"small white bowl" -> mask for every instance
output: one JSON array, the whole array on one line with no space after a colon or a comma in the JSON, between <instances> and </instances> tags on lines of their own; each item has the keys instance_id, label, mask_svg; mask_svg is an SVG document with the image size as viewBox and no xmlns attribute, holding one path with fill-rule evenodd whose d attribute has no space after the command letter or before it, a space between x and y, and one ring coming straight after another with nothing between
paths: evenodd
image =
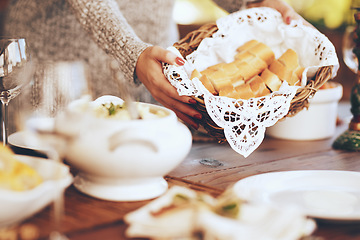
<instances>
[{"instance_id":1,"label":"small white bowl","mask_svg":"<svg viewBox=\"0 0 360 240\"><path fill-rule=\"evenodd\" d=\"M24 191L13 191L5 189L0 189L0 228L13 225L22 221L38 212L55 200L55 198L71 184L73 179L68 166L52 160L41 158L19 155L15 155L18 160L27 164L35 169L42 177L44 181L38 186L30 190Z\"/></svg>"},{"instance_id":2,"label":"small white bowl","mask_svg":"<svg viewBox=\"0 0 360 240\"><path fill-rule=\"evenodd\" d=\"M192 137L188 128L183 124L179 122L174 112L161 106L144 103L138 103L150 107L151 111L163 111L167 116L152 119L122 120L95 117L95 116L79 112L84 102L80 100L72 103L67 110L61 121L55 120L57 131L66 135L72 135L67 142L66 153L66 159L69 164L80 171L75 178L74 185L77 189L84 193L97 198L114 201L134 201L151 199L163 194L169 186L163 177L177 166L189 153L192 143ZM92 102L98 104L109 102L121 103L120 99L112 96L106 96Z\"/></svg>"},{"instance_id":3,"label":"small white bowl","mask_svg":"<svg viewBox=\"0 0 360 240\"><path fill-rule=\"evenodd\" d=\"M319 89L316 93L313 98L309 99L309 108L301 111L294 116L280 120L273 126L267 128L266 132L267 136L281 139L296 140L316 140L328 138L334 135L336 127L336 123L338 103L342 96L343 90L342 86L338 83L334 83L335 87L324 89Z\"/></svg>"}]
</instances>

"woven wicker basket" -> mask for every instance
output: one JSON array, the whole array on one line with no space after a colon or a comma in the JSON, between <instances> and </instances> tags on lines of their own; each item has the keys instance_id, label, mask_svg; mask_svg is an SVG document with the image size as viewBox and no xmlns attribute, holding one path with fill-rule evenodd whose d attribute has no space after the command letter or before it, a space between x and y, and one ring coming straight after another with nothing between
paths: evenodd
<instances>
[{"instance_id":1,"label":"woven wicker basket","mask_svg":"<svg viewBox=\"0 0 360 240\"><path fill-rule=\"evenodd\" d=\"M314 78L308 81L307 85L303 87L298 89L296 94L294 98L292 99L289 111L286 117L290 117L295 115L299 112L305 108L308 108L309 104L308 99L313 96L320 87L327 81L332 77L333 66L325 66L320 68L319 69ZM211 37L218 29L216 24L210 23L203 26L196 30L189 33L182 39L173 45L181 53L184 58L188 55L195 51L201 42L205 38ZM208 134L216 139L220 142L227 141L224 135L223 128L219 127L211 118L208 114L202 97L193 97L197 102L195 107L202 115L202 119L200 123L208 133Z\"/></svg>"}]
</instances>

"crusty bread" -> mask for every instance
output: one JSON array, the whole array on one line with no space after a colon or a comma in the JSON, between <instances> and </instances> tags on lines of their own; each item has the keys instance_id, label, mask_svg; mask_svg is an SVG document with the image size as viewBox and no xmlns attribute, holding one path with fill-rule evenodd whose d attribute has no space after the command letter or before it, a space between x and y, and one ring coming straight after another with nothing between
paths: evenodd
<instances>
[{"instance_id":1,"label":"crusty bread","mask_svg":"<svg viewBox=\"0 0 360 240\"><path fill-rule=\"evenodd\" d=\"M236 99L242 99L247 100L251 98L255 97L255 95L252 90L249 84L244 84L235 88L237 95Z\"/></svg>"},{"instance_id":2,"label":"crusty bread","mask_svg":"<svg viewBox=\"0 0 360 240\"><path fill-rule=\"evenodd\" d=\"M219 93L219 96L225 96L230 98L239 99L244 99L246 100L251 98L255 96L250 87L248 84L245 84L241 85L236 88L226 88L222 89Z\"/></svg>"},{"instance_id":3,"label":"crusty bread","mask_svg":"<svg viewBox=\"0 0 360 240\"><path fill-rule=\"evenodd\" d=\"M190 80L191 78L191 80L196 77L199 78L201 77L201 73L196 69L194 69L191 74Z\"/></svg>"},{"instance_id":4,"label":"crusty bread","mask_svg":"<svg viewBox=\"0 0 360 240\"><path fill-rule=\"evenodd\" d=\"M217 95L218 93L215 89L213 85L209 79L208 79L206 75L202 75L199 79L207 90L214 95Z\"/></svg>"},{"instance_id":5,"label":"crusty bread","mask_svg":"<svg viewBox=\"0 0 360 240\"><path fill-rule=\"evenodd\" d=\"M234 56L235 61L236 60L244 61L248 62L251 59L255 57L255 55L251 53L246 50L243 51L238 53Z\"/></svg>"},{"instance_id":6,"label":"crusty bread","mask_svg":"<svg viewBox=\"0 0 360 240\"><path fill-rule=\"evenodd\" d=\"M238 52L240 52L245 51L258 44L260 42L256 40L251 40L246 42L235 50Z\"/></svg>"},{"instance_id":7,"label":"crusty bread","mask_svg":"<svg viewBox=\"0 0 360 240\"><path fill-rule=\"evenodd\" d=\"M294 71L295 73L298 77L300 80L302 77L302 75L305 68L300 66L298 66Z\"/></svg>"},{"instance_id":8,"label":"crusty bread","mask_svg":"<svg viewBox=\"0 0 360 240\"><path fill-rule=\"evenodd\" d=\"M278 60L274 60L269 67L269 70L274 73L283 81L289 81L292 75L292 71L285 66L279 61Z\"/></svg>"},{"instance_id":9,"label":"crusty bread","mask_svg":"<svg viewBox=\"0 0 360 240\"><path fill-rule=\"evenodd\" d=\"M289 49L282 54L277 60L274 53L270 47L263 43L256 40L251 40L236 49L237 52L232 63L220 63L209 67L200 73L194 70L191 77L198 77L205 87L214 95L225 96L238 99L248 99L254 97L259 97L267 95L274 91L278 91L283 81L287 81L291 85L295 85L300 83L304 68L299 65L299 61L297 53L293 50Z\"/></svg>"},{"instance_id":10,"label":"crusty bread","mask_svg":"<svg viewBox=\"0 0 360 240\"><path fill-rule=\"evenodd\" d=\"M231 76L235 76L237 74L238 70L238 68L235 62L233 62L223 65L221 70L225 72L225 74L231 77Z\"/></svg>"},{"instance_id":11,"label":"crusty bread","mask_svg":"<svg viewBox=\"0 0 360 240\"><path fill-rule=\"evenodd\" d=\"M251 68L254 69L254 73L255 71L257 76L259 74L267 68L267 63L265 61L258 57L253 57L255 58L250 59L248 62Z\"/></svg>"},{"instance_id":12,"label":"crusty bread","mask_svg":"<svg viewBox=\"0 0 360 240\"><path fill-rule=\"evenodd\" d=\"M255 97L259 97L264 96L270 94L270 91L266 86L264 81L260 76L256 75L247 82L247 84L249 84L251 89L255 96Z\"/></svg>"},{"instance_id":13,"label":"crusty bread","mask_svg":"<svg viewBox=\"0 0 360 240\"><path fill-rule=\"evenodd\" d=\"M246 81L253 77L254 76L260 73L259 69L257 68L251 67L253 66L248 63L243 61L235 61L236 64L238 68L238 72L237 77L241 77L240 76Z\"/></svg>"},{"instance_id":14,"label":"crusty bread","mask_svg":"<svg viewBox=\"0 0 360 240\"><path fill-rule=\"evenodd\" d=\"M282 83L282 82L277 75L272 72L268 69L265 69L261 74L260 76L264 81L266 85L271 91L271 92L278 91Z\"/></svg>"},{"instance_id":15,"label":"crusty bread","mask_svg":"<svg viewBox=\"0 0 360 240\"><path fill-rule=\"evenodd\" d=\"M293 71L299 66L299 62L297 53L293 50L291 49L287 49L279 58L278 60L291 71Z\"/></svg>"},{"instance_id":16,"label":"crusty bread","mask_svg":"<svg viewBox=\"0 0 360 240\"><path fill-rule=\"evenodd\" d=\"M217 70L209 68L206 69L202 71L201 70L201 75L209 75L217 71Z\"/></svg>"},{"instance_id":17,"label":"crusty bread","mask_svg":"<svg viewBox=\"0 0 360 240\"><path fill-rule=\"evenodd\" d=\"M219 63L208 67L208 69L213 70L220 70L224 67L223 66L227 65L227 63Z\"/></svg>"},{"instance_id":18,"label":"crusty bread","mask_svg":"<svg viewBox=\"0 0 360 240\"><path fill-rule=\"evenodd\" d=\"M266 44L259 42L259 43L255 45L248 49L249 52L256 56L265 61L267 65L269 65L274 61L275 57L275 55L271 48L266 45Z\"/></svg>"}]
</instances>

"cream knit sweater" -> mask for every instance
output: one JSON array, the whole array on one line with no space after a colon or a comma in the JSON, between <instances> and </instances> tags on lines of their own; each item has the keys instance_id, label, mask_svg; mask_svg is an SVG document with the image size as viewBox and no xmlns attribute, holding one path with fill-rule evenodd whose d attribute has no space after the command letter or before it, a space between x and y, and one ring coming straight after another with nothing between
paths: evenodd
<instances>
[{"instance_id":1,"label":"cream knit sweater","mask_svg":"<svg viewBox=\"0 0 360 240\"><path fill-rule=\"evenodd\" d=\"M172 18L172 13L175 0L11 0L5 23L5 34L15 36L26 37L35 58L39 61L54 60L85 60L90 66L91 85L94 98L106 94L121 95L119 88L125 84L131 89L136 100L145 101L153 101L150 95L142 85L136 87L134 83L134 69L138 57L145 48L151 45L158 45L165 47L172 45L178 38L177 28ZM241 4L241 0L218 0L217 3L226 10L230 12L237 10ZM114 61L119 64L119 70L123 76L121 83L116 82L112 77L109 65ZM34 99L39 93L34 89Z\"/></svg>"}]
</instances>

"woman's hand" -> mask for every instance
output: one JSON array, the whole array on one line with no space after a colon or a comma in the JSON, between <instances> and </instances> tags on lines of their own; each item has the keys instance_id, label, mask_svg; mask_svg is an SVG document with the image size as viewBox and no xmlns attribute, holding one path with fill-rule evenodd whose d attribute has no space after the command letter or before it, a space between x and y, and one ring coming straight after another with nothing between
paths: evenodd
<instances>
[{"instance_id":1,"label":"woman's hand","mask_svg":"<svg viewBox=\"0 0 360 240\"><path fill-rule=\"evenodd\" d=\"M293 20L300 20L302 21L304 25L313 27L313 26L299 15L292 7L282 0L265 0L257 3L249 4L248 7L269 7L274 9L280 12L282 15L284 22L288 24Z\"/></svg>"},{"instance_id":2,"label":"woman's hand","mask_svg":"<svg viewBox=\"0 0 360 240\"><path fill-rule=\"evenodd\" d=\"M193 104L197 101L188 96L180 96L175 88L169 82L164 75L162 69L161 62L180 66L185 64L184 60L173 53L158 46L152 46L145 49L138 58L135 71L139 79L145 86L157 101L164 106L174 111L178 117L191 126L196 129L198 128L198 123L196 123L196 119L201 119L201 114L190 105Z\"/></svg>"}]
</instances>

